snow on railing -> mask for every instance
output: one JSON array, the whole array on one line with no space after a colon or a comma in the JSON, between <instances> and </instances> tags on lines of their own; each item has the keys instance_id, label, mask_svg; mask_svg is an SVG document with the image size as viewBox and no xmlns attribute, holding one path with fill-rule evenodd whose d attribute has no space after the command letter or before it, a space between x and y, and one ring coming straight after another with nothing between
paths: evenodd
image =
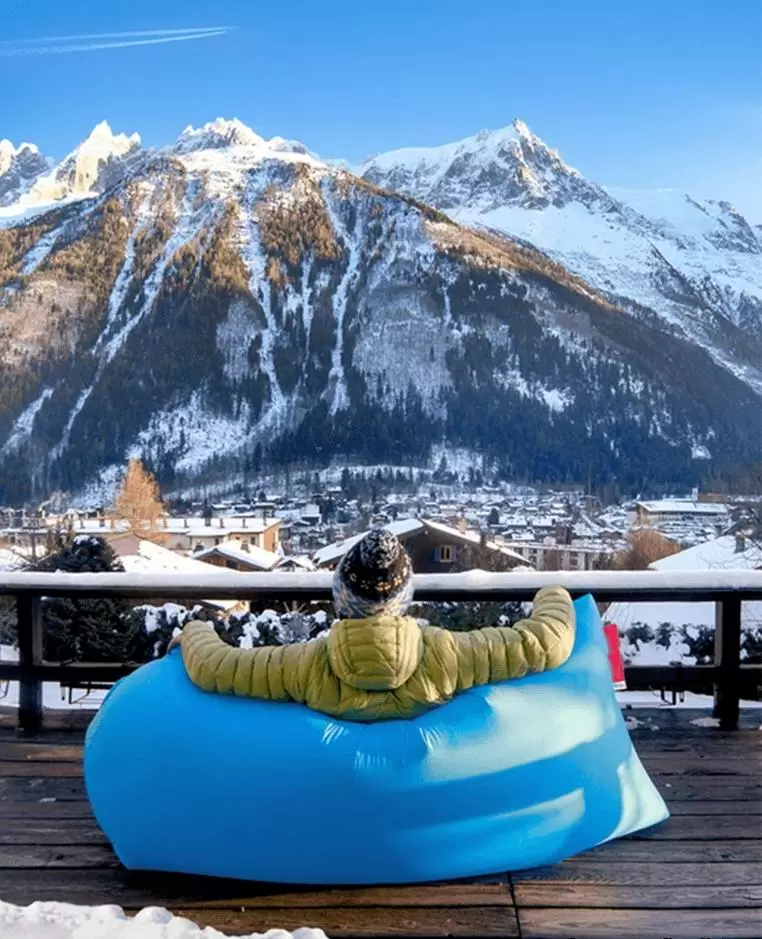
<instances>
[{"instance_id":1,"label":"snow on railing","mask_svg":"<svg viewBox=\"0 0 762 939\"><path fill-rule=\"evenodd\" d=\"M44 596L153 598L193 600L213 596L220 599L326 600L331 598L331 572L250 574L234 572L212 572L200 575L177 574L117 573L87 574L0 572L0 595L15 595L18 611L19 663L0 664L0 679L20 681L18 718L21 728L34 731L42 724L42 683L46 680L114 680L136 666L123 663L50 663L43 660L41 600ZM480 571L415 576L415 598L422 601L529 600L542 586L563 585L575 596L592 594L597 601L652 601L715 602L717 610L715 665L692 667L703 670L715 686L715 713L723 730L737 728L743 675L740 659L742 602L762 599L762 571L707 571L585 572L519 572L493 573ZM665 667L661 673L671 672L673 683L679 668Z\"/></svg>"},{"instance_id":2,"label":"snow on railing","mask_svg":"<svg viewBox=\"0 0 762 939\"><path fill-rule=\"evenodd\" d=\"M537 590L548 585L563 585L575 596L591 593L599 601L624 600L642 601L649 600L722 600L733 594L745 600L762 599L762 571L704 571L587 572L516 572L498 573L475 571L453 574L415 574L415 597L419 600L531 599ZM165 573L0 573L0 594L147 597L202 599L212 595L216 598L330 599L332 576L330 572L304 573L243 573L222 571L205 574Z\"/></svg>"}]
</instances>

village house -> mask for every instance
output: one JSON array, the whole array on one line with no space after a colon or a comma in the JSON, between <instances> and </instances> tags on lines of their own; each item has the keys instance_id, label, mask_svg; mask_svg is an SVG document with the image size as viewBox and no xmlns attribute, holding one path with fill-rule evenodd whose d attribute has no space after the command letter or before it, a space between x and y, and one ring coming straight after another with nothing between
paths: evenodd
<instances>
[{"instance_id":1,"label":"village house","mask_svg":"<svg viewBox=\"0 0 762 939\"><path fill-rule=\"evenodd\" d=\"M512 567L525 566L526 562L522 556L510 548L491 540L482 541L479 535L472 533L428 519L405 518L382 526L399 538L412 560L413 570L417 573L445 573L459 569L459 559L466 548L480 548L494 553L500 564ZM320 549L313 556L314 563L320 569L333 569L348 550L368 533L364 532Z\"/></svg>"},{"instance_id":2,"label":"village house","mask_svg":"<svg viewBox=\"0 0 762 939\"><path fill-rule=\"evenodd\" d=\"M649 526L660 527L664 522L706 521L710 523L718 521L726 521L729 515L728 507L722 504L693 500L671 499L652 501L637 501L629 508L628 519L631 526Z\"/></svg>"},{"instance_id":3,"label":"village house","mask_svg":"<svg viewBox=\"0 0 762 939\"><path fill-rule=\"evenodd\" d=\"M165 547L178 552L196 552L232 540L274 553L280 545L280 518L247 517L246 515L214 518L184 517L164 517L158 520L157 532L164 536ZM97 518L82 518L72 521L73 534L88 534L105 536L109 532L127 531L129 525L126 521L103 517Z\"/></svg>"},{"instance_id":4,"label":"village house","mask_svg":"<svg viewBox=\"0 0 762 939\"><path fill-rule=\"evenodd\" d=\"M547 542L534 542L512 541L509 547L523 558L525 562L539 571L553 570L570 571L587 571L601 569L614 552L611 547L600 544L591 545L554 543L550 538Z\"/></svg>"},{"instance_id":5,"label":"village house","mask_svg":"<svg viewBox=\"0 0 762 939\"><path fill-rule=\"evenodd\" d=\"M284 559L281 555L257 547L247 542L242 542L235 540L230 540L211 547L206 548L193 554L195 559L211 565L241 572L257 573L273 571Z\"/></svg>"}]
</instances>

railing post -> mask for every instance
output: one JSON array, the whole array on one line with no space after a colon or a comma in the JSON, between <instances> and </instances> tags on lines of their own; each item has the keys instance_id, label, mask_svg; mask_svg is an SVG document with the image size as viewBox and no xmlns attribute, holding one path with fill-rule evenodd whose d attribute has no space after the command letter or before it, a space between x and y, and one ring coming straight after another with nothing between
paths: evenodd
<instances>
[{"instance_id":1,"label":"railing post","mask_svg":"<svg viewBox=\"0 0 762 939\"><path fill-rule=\"evenodd\" d=\"M717 678L715 688L714 716L718 718L721 730L737 730L740 708L740 674L741 619L742 603L740 598L731 596L724 599L718 603L717 628L715 639L715 665L717 669Z\"/></svg>"},{"instance_id":2,"label":"railing post","mask_svg":"<svg viewBox=\"0 0 762 939\"><path fill-rule=\"evenodd\" d=\"M19 594L17 599L18 641L19 651L20 685L18 716L18 723L20 731L33 733L41 728L43 704L42 682L35 669L43 662L43 645L41 607L41 601L39 596L28 594Z\"/></svg>"}]
</instances>

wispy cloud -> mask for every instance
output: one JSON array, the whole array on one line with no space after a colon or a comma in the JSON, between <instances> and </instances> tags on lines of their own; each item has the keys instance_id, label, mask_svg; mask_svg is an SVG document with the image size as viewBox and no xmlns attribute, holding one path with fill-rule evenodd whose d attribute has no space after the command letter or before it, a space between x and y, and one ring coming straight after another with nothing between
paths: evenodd
<instances>
[{"instance_id":1,"label":"wispy cloud","mask_svg":"<svg viewBox=\"0 0 762 939\"><path fill-rule=\"evenodd\" d=\"M224 35L237 28L233 26L217 26L213 27L163 30L140 31L64 36L0 41L0 57L44 55L93 51L172 43L211 38Z\"/></svg>"}]
</instances>

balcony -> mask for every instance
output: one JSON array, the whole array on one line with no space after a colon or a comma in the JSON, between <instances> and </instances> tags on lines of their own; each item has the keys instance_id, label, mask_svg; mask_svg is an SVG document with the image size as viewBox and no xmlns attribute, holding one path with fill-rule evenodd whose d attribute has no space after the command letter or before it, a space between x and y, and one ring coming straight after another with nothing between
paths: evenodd
<instances>
[{"instance_id":1,"label":"balcony","mask_svg":"<svg viewBox=\"0 0 762 939\"><path fill-rule=\"evenodd\" d=\"M195 598L206 597L308 601L330 597L330 574L241 575L222 572L204 576L6 574L0 581L0 592L16 596L19 610L20 662L0 664L0 679L21 682L20 711L0 708L0 899L20 905L47 899L89 904L118 903L129 913L154 904L230 935L309 925L323 928L333 938L483 936L559 939L579 937L651 939L759 937L762 903L762 710L740 709L740 697L758 697L761 667L740 665L741 604L762 598L762 571L685 574L588 572L431 575L416 578L416 597L422 600L526 600L548 583L562 583L575 595L592 592L599 601L712 601L718 605L716 665L653 669L631 668L627 675L629 687L663 687L666 681L715 690L716 723L692 709L638 709L630 731L640 755L673 815L660 827L600 847L564 863L526 872L507 872L466 882L390 887L310 888L125 872L92 817L82 779L82 745L87 713L42 714L42 681L112 681L136 667L129 663L50 663L42 660L41 597L54 595ZM277 805L277 781L263 781L262 796ZM253 793L251 811L263 810Z\"/></svg>"}]
</instances>

